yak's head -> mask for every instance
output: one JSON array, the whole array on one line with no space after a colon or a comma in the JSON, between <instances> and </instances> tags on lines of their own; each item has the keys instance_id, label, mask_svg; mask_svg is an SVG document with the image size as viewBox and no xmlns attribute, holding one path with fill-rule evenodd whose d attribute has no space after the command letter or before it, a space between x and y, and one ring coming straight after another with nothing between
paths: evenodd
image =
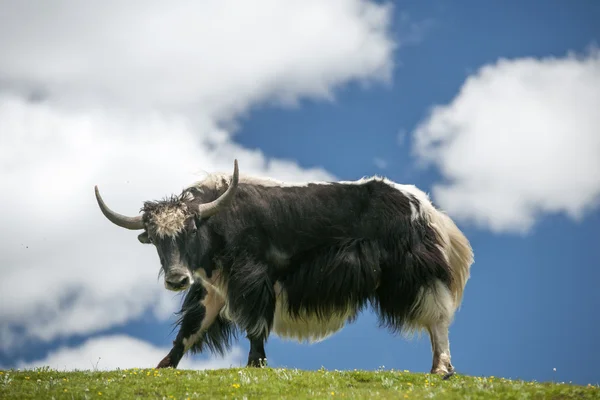
<instances>
[{"instance_id":1,"label":"yak's head","mask_svg":"<svg viewBox=\"0 0 600 400\"><path fill-rule=\"evenodd\" d=\"M192 264L201 245L198 230L198 222L219 212L231 202L237 188L239 178L238 163L235 159L233 177L226 191L214 201L207 203L197 203L189 191L184 191L182 195L165 200L145 203L140 216L128 217L112 211L104 202L96 185L95 192L98 203L103 214L112 222L118 226L132 230L144 230L138 237L139 241L145 244L152 244L156 247L161 263L164 274L164 282L167 289L174 291L186 290L193 282L193 272L194 268Z\"/></svg>"}]
</instances>

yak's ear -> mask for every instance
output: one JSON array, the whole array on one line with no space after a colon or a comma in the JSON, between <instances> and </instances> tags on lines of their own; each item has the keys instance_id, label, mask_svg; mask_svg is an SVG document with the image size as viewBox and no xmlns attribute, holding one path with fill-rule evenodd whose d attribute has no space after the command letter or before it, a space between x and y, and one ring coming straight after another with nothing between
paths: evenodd
<instances>
[{"instance_id":1,"label":"yak's ear","mask_svg":"<svg viewBox=\"0 0 600 400\"><path fill-rule=\"evenodd\" d=\"M138 235L138 239L141 243L146 244L150 244L151 242L151 241L148 235L147 231L145 231Z\"/></svg>"}]
</instances>

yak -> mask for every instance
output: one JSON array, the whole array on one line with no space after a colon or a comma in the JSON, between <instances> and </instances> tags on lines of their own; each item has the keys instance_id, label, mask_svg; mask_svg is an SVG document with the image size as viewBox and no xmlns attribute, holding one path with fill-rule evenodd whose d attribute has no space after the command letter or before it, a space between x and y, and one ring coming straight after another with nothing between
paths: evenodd
<instances>
[{"instance_id":1,"label":"yak","mask_svg":"<svg viewBox=\"0 0 600 400\"><path fill-rule=\"evenodd\" d=\"M250 344L247 366L264 366L266 361L265 342L271 333L301 342L318 342L330 336L354 320L365 307L371 307L380 325L395 334L428 331L433 357L431 373L449 376L454 373L450 352L449 327L460 304L474 258L471 244L449 216L432 204L427 194L412 185L402 185L380 176L367 177L354 181L312 182L297 184L239 174L238 163L235 159L233 174L214 174L163 200L144 202L138 216L128 217L111 210L104 202L96 185L95 193L99 208L108 220L122 228L142 231L137 238L141 243L154 245L157 250L166 289L173 291L187 291L176 323L179 329L171 350L156 367L176 367L184 354L207 350L221 354L229 349L238 331L245 332Z\"/></svg>"}]
</instances>

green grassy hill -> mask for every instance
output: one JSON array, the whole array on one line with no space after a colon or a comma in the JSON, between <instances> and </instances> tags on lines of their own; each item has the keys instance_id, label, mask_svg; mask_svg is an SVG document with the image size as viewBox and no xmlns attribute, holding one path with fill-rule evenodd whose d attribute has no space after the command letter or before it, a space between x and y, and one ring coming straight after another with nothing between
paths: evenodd
<instances>
[{"instance_id":1,"label":"green grassy hill","mask_svg":"<svg viewBox=\"0 0 600 400\"><path fill-rule=\"evenodd\" d=\"M47 369L19 371L8 370L0 371L0 399L115 399L145 399L149 398L168 399L331 399L335 398L354 399L410 399L429 398L452 399L487 399L491 398L514 399L600 399L600 388L596 386L578 386L560 383L540 383L520 381L491 377L473 377L456 375L445 381L438 376L404 371L329 371L325 370L307 371L292 369L257 369L235 368L208 371L133 369L104 372L83 371L79 372L63 372Z\"/></svg>"}]
</instances>

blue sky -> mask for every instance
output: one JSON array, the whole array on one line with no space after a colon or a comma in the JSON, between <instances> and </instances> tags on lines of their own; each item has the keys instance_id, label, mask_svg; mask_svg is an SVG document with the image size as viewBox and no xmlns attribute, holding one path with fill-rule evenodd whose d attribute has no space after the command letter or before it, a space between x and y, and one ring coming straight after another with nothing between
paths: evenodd
<instances>
[{"instance_id":1,"label":"blue sky","mask_svg":"<svg viewBox=\"0 0 600 400\"><path fill-rule=\"evenodd\" d=\"M453 3L427 1L398 10L394 19L399 20L404 12L419 21L426 21L418 42L398 51L395 58L402 63L395 71L392 88L364 90L352 84L341 91L335 104L305 102L300 109L289 111L265 109L252 113L236 138L246 146L262 148L269 155L296 158L301 165L321 165L343 179L354 179L362 175L383 174L399 182L410 182L428 191L437 177L436 170L417 171L411 156L411 132L434 104L445 104L453 98L469 73L500 58L562 56L569 51L581 52L600 39L600 27L593 21L600 16L600 4L593 2L558 2L513 1L492 3L465 1ZM597 288L600 270L595 267L600 259L600 214L597 210L577 224L561 215L544 216L529 235L494 234L462 224L475 250L476 259L462 308L451 330L452 358L462 373L589 383L600 382L600 375L592 363L600 354L595 343L600 334L600 292ZM310 347L286 344L273 340L268 349L279 363L306 368L375 368L380 365L397 369L426 370L429 366L427 337L407 343L377 329L375 318L370 314L329 341ZM374 158L384 159L388 166L383 171L374 164ZM399 132L409 132L399 141Z\"/></svg>"},{"instance_id":2,"label":"blue sky","mask_svg":"<svg viewBox=\"0 0 600 400\"><path fill-rule=\"evenodd\" d=\"M95 164L84 157L73 159L82 164L81 192L70 193L69 184L53 183L56 193L67 193L84 211L59 230L86 234L85 217L99 237L91 242L108 249L99 254L97 247L87 243L85 258L56 256L49 267L91 258L144 265L144 290L115 283L118 275L108 273L102 284L116 290L87 299L80 291L98 289L83 278L52 298L50 311L40 314L35 302L4 292L4 304L33 304L20 315L48 322L39 326L19 319L17 312L1 311L7 329L0 333L17 344L0 348L0 366L13 367L51 360L54 353L83 346L89 339L123 335L157 348L168 348L171 341L170 315L177 303L155 278L159 267L152 251L139 246L133 235L115 230L98 218L89 186L99 181L109 202L132 214L147 196L161 197L190 182L189 170L229 169L234 154L255 173L285 178L337 178L346 180L376 174L419 186L452 215L473 244L476 259L461 308L450 331L452 359L458 373L580 383L600 383L600 375L594 363L600 356L596 343L600 333L600 269L600 211L597 206L600 147L597 110L600 105L600 60L590 49L600 41L600 2L552 1L456 2L430 1L397 4L388 14L392 21L385 32L375 29L363 44L380 56L360 58L358 47L295 75L280 67L257 72L266 89L225 89L186 103L188 80L179 85L177 95L148 91L159 100L148 103L125 90L122 80L84 70L78 79L40 74L33 67L18 75L10 62L0 58L0 94L7 98L0 105L0 138L9 139L2 126L32 132L31 125L21 128L23 115L49 122L56 130L35 136L34 148L44 149L42 137L53 137L60 130L91 129L89 135L60 137L58 151L88 151ZM428 337L405 340L378 328L375 317L368 312L333 337L315 345L298 344L271 337L266 349L271 365L309 369L374 369L380 367L425 372L432 366ZM143 142L145 153L186 151L189 139L211 142L211 146L139 166L124 164L127 154L113 155L110 150L121 131L134 138L122 145L134 148ZM98 315L120 314L123 302L133 309L102 324L80 322L89 304ZM19 264L27 234L14 239L15 249L0 259L5 270ZM37 168L70 175L74 164L62 165L50 155ZM58 283L42 273L34 275L39 288L26 293L29 299ZM299 60L326 56L328 49L317 39ZM0 153L6 160L3 172L9 189L18 188L8 153ZM33 88L48 91L42 106L22 101ZM110 141L98 143L92 125L118 132ZM146 126L148 109L164 111L170 119ZM342 9L321 10L334 29ZM241 352L230 360L245 360L248 344L243 338L238 342ZM245 75L237 70L220 78L224 84ZM144 173L160 167L167 169L154 181ZM218 124L223 119L236 122L235 133ZM202 91L208 81L193 82L189 91ZM23 65L29 65L27 46L34 47L23 40ZM280 103L281 95L299 100L292 106ZM40 268L34 256L20 268ZM130 294L111 303L113 294L128 290ZM293 165L269 164L268 160L293 160ZM58 328L49 321L54 318L73 328ZM72 241L67 234L55 244L67 246ZM98 347L84 356L104 357ZM106 97L101 101L91 95L96 89ZM569 63L568 52L575 52L580 57ZM60 208L61 199L50 199L50 204ZM64 39L48 39L49 48ZM374 17L371 23L385 25L385 21ZM160 361L149 356L149 367ZM239 90L240 104L231 98ZM81 309L82 314L70 314L69 309ZM41 223L57 223L50 216ZM243 57L262 59L251 52ZM363 69L347 65L373 65ZM397 44L392 51L386 39ZM195 356L199 363L209 357ZM68 364L66 357L54 362Z\"/></svg>"}]
</instances>

